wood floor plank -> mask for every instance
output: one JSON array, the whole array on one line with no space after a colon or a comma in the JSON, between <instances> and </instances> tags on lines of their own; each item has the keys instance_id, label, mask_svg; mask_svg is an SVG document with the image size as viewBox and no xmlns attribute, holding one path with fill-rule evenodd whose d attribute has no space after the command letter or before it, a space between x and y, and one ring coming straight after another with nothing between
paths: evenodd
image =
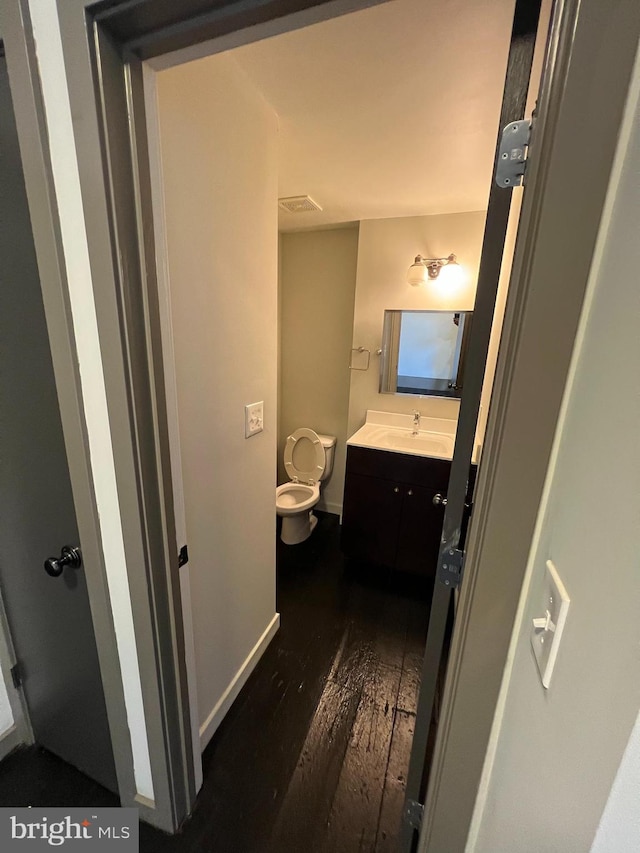
<instances>
[{"instance_id":1,"label":"wood floor plank","mask_svg":"<svg viewBox=\"0 0 640 853\"><path fill-rule=\"evenodd\" d=\"M398 708L395 718L380 813L375 846L375 853L397 853L400 835L402 810L404 802L411 744L413 739L415 715Z\"/></svg>"},{"instance_id":2,"label":"wood floor plank","mask_svg":"<svg viewBox=\"0 0 640 853\"><path fill-rule=\"evenodd\" d=\"M346 751L326 828L324 839L316 847L326 853L339 850L343 853L358 853L371 850L375 839L393 726L394 709L389 703L380 703L364 691L354 721L350 740Z\"/></svg>"},{"instance_id":3,"label":"wood floor plank","mask_svg":"<svg viewBox=\"0 0 640 853\"><path fill-rule=\"evenodd\" d=\"M424 602L416 601L410 601L407 607L407 626L404 661L398 700L398 708L409 713L416 713L417 704L428 624L428 610Z\"/></svg>"},{"instance_id":4,"label":"wood floor plank","mask_svg":"<svg viewBox=\"0 0 640 853\"><path fill-rule=\"evenodd\" d=\"M366 664L371 658L371 638L361 624L352 621L347 627L333 667L317 707L273 831L269 850L275 851L316 849L329 815L360 702L367 670Z\"/></svg>"},{"instance_id":5,"label":"wood floor plank","mask_svg":"<svg viewBox=\"0 0 640 853\"><path fill-rule=\"evenodd\" d=\"M379 616L371 658L363 684L362 693L326 828L326 835L320 848L325 853L341 850L345 853L359 853L372 850L375 841L393 729L393 724L402 671L406 640L406 606L401 599L391 596Z\"/></svg>"},{"instance_id":6,"label":"wood floor plank","mask_svg":"<svg viewBox=\"0 0 640 853\"><path fill-rule=\"evenodd\" d=\"M416 713L422 666L423 654L415 649L408 649L404 658L402 674L397 706L399 709L408 713Z\"/></svg>"}]
</instances>

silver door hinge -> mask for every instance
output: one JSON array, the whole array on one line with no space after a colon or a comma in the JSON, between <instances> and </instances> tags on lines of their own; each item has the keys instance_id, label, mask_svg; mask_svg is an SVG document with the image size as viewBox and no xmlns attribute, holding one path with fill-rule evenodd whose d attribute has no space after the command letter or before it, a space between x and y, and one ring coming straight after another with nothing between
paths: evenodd
<instances>
[{"instance_id":1,"label":"silver door hinge","mask_svg":"<svg viewBox=\"0 0 640 853\"><path fill-rule=\"evenodd\" d=\"M439 581L449 588L454 589L458 587L461 581L464 562L464 551L457 548L449 548L445 547L441 552L438 565L437 576Z\"/></svg>"},{"instance_id":2,"label":"silver door hinge","mask_svg":"<svg viewBox=\"0 0 640 853\"><path fill-rule=\"evenodd\" d=\"M524 119L518 121L510 122L504 129L502 133L496 168L496 174L495 179L498 186L505 188L520 186L523 182L526 169L528 149L531 135L532 119Z\"/></svg>"},{"instance_id":3,"label":"silver door hinge","mask_svg":"<svg viewBox=\"0 0 640 853\"><path fill-rule=\"evenodd\" d=\"M405 802L404 821L413 829L419 831L421 827L424 814L424 805L421 803L410 799Z\"/></svg>"},{"instance_id":4,"label":"silver door hinge","mask_svg":"<svg viewBox=\"0 0 640 853\"><path fill-rule=\"evenodd\" d=\"M10 672L14 688L18 689L22 686L23 682L22 670L19 663L17 663L12 666Z\"/></svg>"}]
</instances>

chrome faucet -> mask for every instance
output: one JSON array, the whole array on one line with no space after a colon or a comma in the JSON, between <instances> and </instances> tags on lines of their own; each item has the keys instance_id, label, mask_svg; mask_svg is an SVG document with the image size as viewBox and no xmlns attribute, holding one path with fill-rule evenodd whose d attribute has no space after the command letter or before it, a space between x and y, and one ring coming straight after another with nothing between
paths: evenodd
<instances>
[{"instance_id":1,"label":"chrome faucet","mask_svg":"<svg viewBox=\"0 0 640 853\"><path fill-rule=\"evenodd\" d=\"M419 411L413 410L412 415L413 413L413 424L412 435L416 437L419 433L420 423L420 418L421 416Z\"/></svg>"}]
</instances>

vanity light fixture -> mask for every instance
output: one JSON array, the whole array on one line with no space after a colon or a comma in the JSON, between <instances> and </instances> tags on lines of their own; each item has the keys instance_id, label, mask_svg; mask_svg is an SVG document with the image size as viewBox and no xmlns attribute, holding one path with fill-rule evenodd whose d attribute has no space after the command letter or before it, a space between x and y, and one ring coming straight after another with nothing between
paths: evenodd
<instances>
[{"instance_id":1,"label":"vanity light fixture","mask_svg":"<svg viewBox=\"0 0 640 853\"><path fill-rule=\"evenodd\" d=\"M430 280L437 279L443 270L443 277L452 283L457 283L460 279L462 275L462 270L458 262L455 254L451 254L447 257L441 258L426 258L419 254L415 258L414 263L408 268L407 279L408 283L413 286L418 286L426 283Z\"/></svg>"}]
</instances>

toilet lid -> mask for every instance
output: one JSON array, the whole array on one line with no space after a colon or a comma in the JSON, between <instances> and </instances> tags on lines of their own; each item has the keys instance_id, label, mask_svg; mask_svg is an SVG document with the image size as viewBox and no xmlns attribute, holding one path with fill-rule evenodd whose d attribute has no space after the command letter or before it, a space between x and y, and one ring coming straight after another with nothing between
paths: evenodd
<instances>
[{"instance_id":1,"label":"toilet lid","mask_svg":"<svg viewBox=\"0 0 640 853\"><path fill-rule=\"evenodd\" d=\"M299 428L288 437L284 451L284 460L285 468L290 479L307 484L315 484L323 474L325 467L325 450L319 437L313 430L306 428Z\"/></svg>"}]
</instances>

